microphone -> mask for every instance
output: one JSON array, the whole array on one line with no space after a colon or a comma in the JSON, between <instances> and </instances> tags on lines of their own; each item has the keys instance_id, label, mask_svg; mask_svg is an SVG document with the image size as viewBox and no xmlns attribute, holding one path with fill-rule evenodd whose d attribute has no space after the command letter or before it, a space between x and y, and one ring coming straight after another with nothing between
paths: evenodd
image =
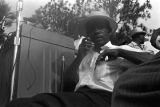
<instances>
[{"instance_id":1,"label":"microphone","mask_svg":"<svg viewBox=\"0 0 160 107\"><path fill-rule=\"evenodd\" d=\"M14 46L13 61L13 68L11 80L11 88L10 97L10 101L12 101L14 97L15 83L15 78L17 77L15 77L17 66L16 67L17 62L16 64L18 52L18 48L20 44L20 26L21 16L21 12L23 9L23 1L22 0L18 0L17 7L17 19L16 32L16 36L14 38Z\"/></svg>"},{"instance_id":2,"label":"microphone","mask_svg":"<svg viewBox=\"0 0 160 107\"><path fill-rule=\"evenodd\" d=\"M19 0L17 6L17 11L22 11L23 9L23 1L21 0Z\"/></svg>"}]
</instances>

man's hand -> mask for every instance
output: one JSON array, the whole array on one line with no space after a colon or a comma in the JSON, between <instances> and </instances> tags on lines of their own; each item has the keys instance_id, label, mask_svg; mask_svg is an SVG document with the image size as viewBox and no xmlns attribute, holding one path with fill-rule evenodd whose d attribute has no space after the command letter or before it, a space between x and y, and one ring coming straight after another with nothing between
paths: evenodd
<instances>
[{"instance_id":1,"label":"man's hand","mask_svg":"<svg viewBox=\"0 0 160 107\"><path fill-rule=\"evenodd\" d=\"M105 49L99 56L97 60L97 63L101 61L105 61L106 56L108 56L108 60L114 59L118 57L119 55L119 49Z\"/></svg>"},{"instance_id":2,"label":"man's hand","mask_svg":"<svg viewBox=\"0 0 160 107\"><path fill-rule=\"evenodd\" d=\"M84 38L82 41L82 42L79 47L78 52L78 56L84 57L90 49L94 47L94 43L88 38Z\"/></svg>"}]
</instances>

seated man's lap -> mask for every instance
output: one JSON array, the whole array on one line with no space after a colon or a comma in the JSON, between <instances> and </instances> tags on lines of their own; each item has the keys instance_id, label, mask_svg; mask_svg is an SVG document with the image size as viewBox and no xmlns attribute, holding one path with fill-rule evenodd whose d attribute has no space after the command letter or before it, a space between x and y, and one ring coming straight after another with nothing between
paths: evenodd
<instances>
[{"instance_id":1,"label":"seated man's lap","mask_svg":"<svg viewBox=\"0 0 160 107\"><path fill-rule=\"evenodd\" d=\"M36 95L30 98L20 98L13 101L9 103L6 107L76 107L74 106L79 107L110 107L111 103L111 93L106 91L100 90L91 89L86 87L82 88L81 88L75 92L74 93L72 92L55 93L45 93Z\"/></svg>"}]
</instances>

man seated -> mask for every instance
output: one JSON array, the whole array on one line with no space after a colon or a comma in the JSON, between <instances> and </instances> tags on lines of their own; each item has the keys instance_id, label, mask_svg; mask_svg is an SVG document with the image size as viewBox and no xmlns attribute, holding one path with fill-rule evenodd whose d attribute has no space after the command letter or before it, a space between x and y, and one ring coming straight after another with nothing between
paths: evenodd
<instances>
[{"instance_id":1,"label":"man seated","mask_svg":"<svg viewBox=\"0 0 160 107\"><path fill-rule=\"evenodd\" d=\"M62 107L111 107L111 99L115 81L117 80L120 74L129 68L134 66L138 63L150 59L147 56L146 59L142 59L141 57L128 54L128 50L133 51L139 55L144 54L141 50L135 49L128 46L114 46L109 42L111 34L116 32L117 26L116 22L112 19L108 17L106 13L101 11L93 11L83 20L82 24L86 31L86 37L82 41L79 47L78 53L76 58L67 71L64 80L64 87L68 91L75 89L75 91L71 92L54 93L46 94L39 94L34 96L30 98L20 98L12 101L5 107ZM103 54L109 49L113 49L117 50L121 49L120 53L121 55L120 57L116 57L109 55L107 59ZM126 58L125 53L127 56Z\"/></svg>"}]
</instances>

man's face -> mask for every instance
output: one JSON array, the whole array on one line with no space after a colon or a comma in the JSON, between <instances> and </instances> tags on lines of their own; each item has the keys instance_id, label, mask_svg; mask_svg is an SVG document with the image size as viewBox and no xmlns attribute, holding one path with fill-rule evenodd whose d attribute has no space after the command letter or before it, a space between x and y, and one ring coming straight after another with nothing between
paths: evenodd
<instances>
[{"instance_id":1,"label":"man's face","mask_svg":"<svg viewBox=\"0 0 160 107\"><path fill-rule=\"evenodd\" d=\"M109 41L110 35L111 30L108 23L105 22L107 21L102 20L104 21L99 20L97 21L93 21L86 24L90 24L87 26L87 32L88 36L95 44L95 48L99 48L103 46Z\"/></svg>"},{"instance_id":2,"label":"man's face","mask_svg":"<svg viewBox=\"0 0 160 107\"><path fill-rule=\"evenodd\" d=\"M139 36L140 44L144 44L145 40L145 38L143 34L142 34L140 35Z\"/></svg>"}]
</instances>

